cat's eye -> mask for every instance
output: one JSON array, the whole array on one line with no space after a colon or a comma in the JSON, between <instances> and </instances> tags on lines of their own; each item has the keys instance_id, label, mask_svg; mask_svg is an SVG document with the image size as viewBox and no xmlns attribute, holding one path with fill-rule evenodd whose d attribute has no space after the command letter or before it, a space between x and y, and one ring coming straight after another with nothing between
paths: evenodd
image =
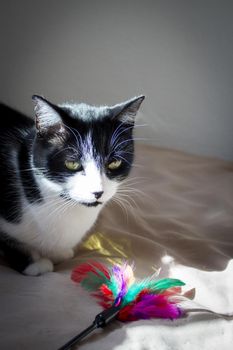
<instances>
[{"instance_id":1,"label":"cat's eye","mask_svg":"<svg viewBox=\"0 0 233 350\"><path fill-rule=\"evenodd\" d=\"M110 170L115 170L119 168L121 166L122 162L121 160L115 160L111 162L107 165L107 168Z\"/></svg>"},{"instance_id":2,"label":"cat's eye","mask_svg":"<svg viewBox=\"0 0 233 350\"><path fill-rule=\"evenodd\" d=\"M69 170L73 171L77 171L82 169L82 165L81 162L76 161L72 161L66 160L65 163L66 168Z\"/></svg>"}]
</instances>

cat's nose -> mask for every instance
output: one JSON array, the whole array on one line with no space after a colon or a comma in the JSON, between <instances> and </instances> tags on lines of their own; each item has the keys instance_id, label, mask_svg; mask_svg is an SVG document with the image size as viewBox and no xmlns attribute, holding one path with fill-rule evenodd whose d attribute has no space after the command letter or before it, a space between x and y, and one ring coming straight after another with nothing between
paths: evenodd
<instances>
[{"instance_id":1,"label":"cat's nose","mask_svg":"<svg viewBox=\"0 0 233 350\"><path fill-rule=\"evenodd\" d=\"M96 199L98 199L103 195L103 191L98 191L100 192L93 192L94 195Z\"/></svg>"}]
</instances>

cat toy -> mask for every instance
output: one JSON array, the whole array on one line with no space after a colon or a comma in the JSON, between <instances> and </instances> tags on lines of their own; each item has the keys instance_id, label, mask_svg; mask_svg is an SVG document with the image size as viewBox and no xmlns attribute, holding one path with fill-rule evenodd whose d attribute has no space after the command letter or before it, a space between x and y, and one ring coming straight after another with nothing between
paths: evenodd
<instances>
[{"instance_id":1,"label":"cat toy","mask_svg":"<svg viewBox=\"0 0 233 350\"><path fill-rule=\"evenodd\" d=\"M185 283L178 279L168 278L158 279L158 272L144 279L140 280L135 280L133 269L134 267L126 262L121 265L114 265L110 268L101 263L94 261L79 265L72 271L71 278L74 282L78 283L95 297L104 310L96 316L92 324L82 332L69 341L57 350L67 350L97 328L104 328L113 318L123 322L134 321L141 319L160 318L173 320L183 316L185 312L180 306L180 302L184 296L181 288Z\"/></svg>"}]
</instances>

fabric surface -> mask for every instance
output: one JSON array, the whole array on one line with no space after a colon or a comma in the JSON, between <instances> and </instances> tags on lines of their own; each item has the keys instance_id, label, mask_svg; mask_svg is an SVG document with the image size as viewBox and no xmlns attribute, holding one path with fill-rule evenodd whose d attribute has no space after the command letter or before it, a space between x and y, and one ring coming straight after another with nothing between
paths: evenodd
<instances>
[{"instance_id":1,"label":"fabric surface","mask_svg":"<svg viewBox=\"0 0 233 350\"><path fill-rule=\"evenodd\" d=\"M136 269L135 276L144 277L161 267L161 276L169 276L182 279L187 284L187 288L196 287L196 302L218 313L233 313L233 224L233 163L190 155L184 153L140 145L137 149L137 155L132 173L121 191L122 201L120 205L117 199L104 208L95 226L79 246L75 258L56 266L55 271L39 277L23 276L12 270L2 262L0 266L0 311L0 349L7 350L15 349L19 350L56 349L92 323L94 317L101 309L92 297L69 279L73 266L90 259L100 260L106 263L116 262L125 259L135 262ZM233 320L225 319L214 314L200 313L191 313L187 317L174 321L160 319L125 323L114 321L107 328L94 332L76 348L86 350L99 349L103 350L144 349L176 350L191 349L232 349L233 339Z\"/></svg>"}]
</instances>

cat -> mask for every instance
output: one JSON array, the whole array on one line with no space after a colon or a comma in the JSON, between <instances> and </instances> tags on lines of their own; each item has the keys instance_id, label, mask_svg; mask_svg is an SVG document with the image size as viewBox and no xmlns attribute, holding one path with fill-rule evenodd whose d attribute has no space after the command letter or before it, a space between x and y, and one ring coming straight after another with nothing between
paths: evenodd
<instances>
[{"instance_id":1,"label":"cat","mask_svg":"<svg viewBox=\"0 0 233 350\"><path fill-rule=\"evenodd\" d=\"M74 253L74 248L91 228L95 222L101 209L116 193L119 185L129 174L134 157L134 148L133 133L135 117L145 96L140 96L116 105L95 107L82 103L65 103L57 106L39 95L32 95L35 106L35 120L0 103L0 252L12 268L26 275L36 276L53 270L54 264L73 257Z\"/></svg>"}]
</instances>

